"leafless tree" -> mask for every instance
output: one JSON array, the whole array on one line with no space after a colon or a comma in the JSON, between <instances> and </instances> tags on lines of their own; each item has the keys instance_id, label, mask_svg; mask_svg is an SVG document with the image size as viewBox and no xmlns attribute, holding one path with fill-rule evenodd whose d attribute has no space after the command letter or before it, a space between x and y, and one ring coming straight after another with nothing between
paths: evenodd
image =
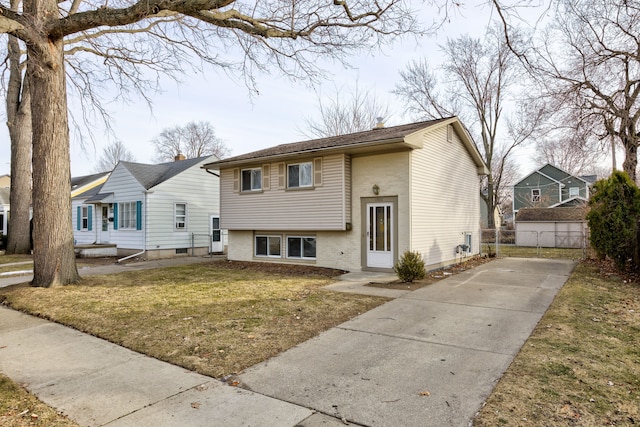
<instances>
[{"instance_id":1,"label":"leafless tree","mask_svg":"<svg viewBox=\"0 0 640 427\"><path fill-rule=\"evenodd\" d=\"M22 9L15 11L0 2L0 31L24 41L28 53L26 73L30 88L33 135L33 200L34 286L51 286L76 282L79 278L75 263L68 191L70 185L69 128L65 66L65 41L81 34L94 34L118 28L122 37L114 37L108 46L108 52L115 56L124 55L134 43L125 34L126 28L139 29L158 21L158 40L164 40L163 47L180 46L198 55L202 61L216 65L223 63L217 53L242 52L242 58L237 65L237 70L251 82L254 71L276 68L281 72L291 76L319 77L321 71L316 64L318 56L346 60L354 52L383 43L391 37L417 31L415 16L403 0L386 0L373 3L361 1L270 1L242 2L231 0L187 0L176 2L161 0L116 0L90 3L77 0L58 4L58 0L23 0ZM185 18L177 22L165 22L175 17Z\"/></svg>"},{"instance_id":2,"label":"leafless tree","mask_svg":"<svg viewBox=\"0 0 640 427\"><path fill-rule=\"evenodd\" d=\"M32 199L31 156L31 126L30 89L27 81L23 80L24 67L21 61L21 48L19 39L13 36L8 36L6 64L8 68L8 78L6 84L6 101L7 125L11 142L11 170L12 182L10 194L11 213L8 224L9 231L6 252L8 254L27 254L31 252L30 211ZM11 0L11 10L18 10L19 0Z\"/></svg>"},{"instance_id":3,"label":"leafless tree","mask_svg":"<svg viewBox=\"0 0 640 427\"><path fill-rule=\"evenodd\" d=\"M623 0L597 0L586 2L571 0L563 0L553 3L554 7L549 9L552 19L544 31L539 31L529 44L521 45L508 39L511 46L544 89L543 95L551 99L564 110L570 110L578 133L605 142L612 137L624 148L625 156L622 169L635 181L636 177L638 144L640 140L638 132L638 122L640 115L640 3ZM511 30L511 16L502 9L501 14L506 29ZM498 0L493 0L494 4L500 5Z\"/></svg>"},{"instance_id":4,"label":"leafless tree","mask_svg":"<svg viewBox=\"0 0 640 427\"><path fill-rule=\"evenodd\" d=\"M401 80L394 92L406 102L408 111L416 115L429 118L440 118L456 115L467 125L472 136L481 142L479 149L489 169L489 175L483 180L481 195L488 207L488 227L495 228L493 213L503 197L503 176L507 163L507 159L514 149L527 141L538 124L541 114L539 109L529 107L526 115L518 115L519 120L510 120L507 126L501 127L503 113L511 87L517 80L518 64L498 28L489 28L485 39L477 39L466 36L449 40L440 48L445 55L441 67L433 67L425 60L413 61L401 74Z\"/></svg>"},{"instance_id":5,"label":"leafless tree","mask_svg":"<svg viewBox=\"0 0 640 427\"><path fill-rule=\"evenodd\" d=\"M177 126L165 129L151 141L156 149L155 161L159 162L172 161L178 154L182 154L187 158L196 158L204 156L214 155L220 159L228 156L231 151L221 139L216 136L215 130L211 123L203 121L198 122L192 121L183 126Z\"/></svg>"},{"instance_id":6,"label":"leafless tree","mask_svg":"<svg viewBox=\"0 0 640 427\"><path fill-rule=\"evenodd\" d=\"M150 96L158 90L157 82L160 74L176 79L183 74L184 67L190 64L189 50L174 44L170 44L165 55L158 54L165 42L162 32L157 28L159 23L177 21L178 17L164 19L143 27L97 31L93 33L85 32L65 40L65 56L67 79L70 96L78 102L82 112L77 116L70 116L77 139L82 143L86 136L92 139L96 121L101 120L110 131L110 116L104 105L113 92L117 98L127 101L134 94L141 96L150 104ZM31 110L28 81L26 77L26 48L17 37L10 36L7 46L6 79L3 86L6 96L7 123L11 142L11 161L14 184L11 199L10 233L6 253L30 253L31 247L30 235L31 185L32 180L31 173ZM115 50L111 47L121 44L118 39L125 35L130 41L125 50ZM11 6L12 10L18 10L20 0L13 0Z\"/></svg>"},{"instance_id":7,"label":"leafless tree","mask_svg":"<svg viewBox=\"0 0 640 427\"><path fill-rule=\"evenodd\" d=\"M103 148L102 154L98 161L96 168L96 172L108 172L113 170L119 161L135 161L135 157L131 151L127 148L121 140L117 140Z\"/></svg>"},{"instance_id":8,"label":"leafless tree","mask_svg":"<svg viewBox=\"0 0 640 427\"><path fill-rule=\"evenodd\" d=\"M378 99L372 89L365 90L361 89L358 81L356 81L354 90L347 90L343 87L336 90L333 97L325 98L318 96L318 119L309 118L305 120L306 129L301 131L308 137L325 137L348 134L372 129L378 122L386 120L389 116L389 105Z\"/></svg>"}]
</instances>

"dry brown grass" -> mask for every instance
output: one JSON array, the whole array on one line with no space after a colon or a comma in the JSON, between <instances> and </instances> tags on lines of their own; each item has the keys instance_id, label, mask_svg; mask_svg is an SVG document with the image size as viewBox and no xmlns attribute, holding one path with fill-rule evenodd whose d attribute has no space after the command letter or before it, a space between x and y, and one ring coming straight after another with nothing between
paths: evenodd
<instances>
[{"instance_id":1,"label":"dry brown grass","mask_svg":"<svg viewBox=\"0 0 640 427\"><path fill-rule=\"evenodd\" d=\"M514 361L502 378L473 424L477 426L592 426L607 425L628 426L640 424L640 348L638 344L640 335L640 285L627 283L617 276L606 277L599 274L599 267L586 263L579 265Z\"/></svg>"},{"instance_id":2,"label":"dry brown grass","mask_svg":"<svg viewBox=\"0 0 640 427\"><path fill-rule=\"evenodd\" d=\"M0 253L0 265L5 264L19 262L23 262L32 261L32 256L30 255L6 255L3 251L1 252Z\"/></svg>"},{"instance_id":3,"label":"dry brown grass","mask_svg":"<svg viewBox=\"0 0 640 427\"><path fill-rule=\"evenodd\" d=\"M33 426L52 427L77 427L78 425L41 402L35 397L6 377L0 373L0 426L23 427Z\"/></svg>"},{"instance_id":4,"label":"dry brown grass","mask_svg":"<svg viewBox=\"0 0 640 427\"><path fill-rule=\"evenodd\" d=\"M330 270L262 265L258 263L234 263L219 261L210 263L84 278L80 285L46 289L23 286L0 291L0 299L13 308L53 320L148 355L208 375L219 378L235 373L277 354L355 316L383 303L387 299L326 291L321 288L335 280L329 277Z\"/></svg>"}]
</instances>

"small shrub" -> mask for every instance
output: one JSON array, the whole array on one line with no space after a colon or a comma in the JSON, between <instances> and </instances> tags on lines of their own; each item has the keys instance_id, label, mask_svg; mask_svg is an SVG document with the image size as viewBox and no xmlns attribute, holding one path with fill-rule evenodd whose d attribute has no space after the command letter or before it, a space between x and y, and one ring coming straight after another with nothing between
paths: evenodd
<instances>
[{"instance_id":1,"label":"small shrub","mask_svg":"<svg viewBox=\"0 0 640 427\"><path fill-rule=\"evenodd\" d=\"M421 254L416 251L405 251L399 261L394 266L394 271L403 282L412 282L415 280L420 280L424 278L426 273L424 261Z\"/></svg>"}]
</instances>

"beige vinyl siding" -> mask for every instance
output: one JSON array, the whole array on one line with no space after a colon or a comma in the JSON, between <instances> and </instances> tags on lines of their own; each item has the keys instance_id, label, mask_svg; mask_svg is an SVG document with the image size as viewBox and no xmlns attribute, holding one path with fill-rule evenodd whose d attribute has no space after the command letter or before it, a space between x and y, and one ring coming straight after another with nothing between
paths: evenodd
<instances>
[{"instance_id":1,"label":"beige vinyl siding","mask_svg":"<svg viewBox=\"0 0 640 427\"><path fill-rule=\"evenodd\" d=\"M372 187L377 184L379 188L378 198L398 196L398 215L396 219L398 225L397 248L396 252L400 254L405 250L410 248L410 225L409 221L410 191L409 187L410 155L409 151L402 152L354 157L352 161L353 173L353 199L352 204L353 226L353 238L357 240L358 249L365 237L366 217L362 217L361 210L362 198L374 198ZM360 267L365 261L360 259Z\"/></svg>"},{"instance_id":2,"label":"beige vinyl siding","mask_svg":"<svg viewBox=\"0 0 640 427\"><path fill-rule=\"evenodd\" d=\"M193 234L195 247L209 246L209 215L217 215L220 211L220 206L218 194L219 188L219 179L203 170L199 164L150 189L148 196L148 209L146 213L148 223L146 231L147 237L147 247L151 250L160 249L187 248L191 247L191 239ZM185 203L187 207L186 226L185 230L176 230L174 222L174 207L176 203Z\"/></svg>"},{"instance_id":3,"label":"beige vinyl siding","mask_svg":"<svg viewBox=\"0 0 640 427\"><path fill-rule=\"evenodd\" d=\"M340 154L322 158L322 185L311 188L291 189L282 188L282 176L280 172L282 166L281 162L268 164L270 170L269 177L269 187L255 192L234 192L234 175L238 169L221 169L221 197L224 203L221 207L221 226L226 229L235 230L314 230L344 230L346 222L350 222L346 189L350 185L347 164L349 160L347 156ZM317 157L303 157L290 162L312 161L315 167ZM246 166L249 167L262 167L264 172L265 163Z\"/></svg>"},{"instance_id":4,"label":"beige vinyl siding","mask_svg":"<svg viewBox=\"0 0 640 427\"><path fill-rule=\"evenodd\" d=\"M411 152L411 249L421 252L427 265L434 267L448 263L457 258L456 246L465 243L465 232L472 232L472 253L479 253L480 226L479 179L476 166L455 132L453 142L447 142L446 128L442 127L426 134L423 149Z\"/></svg>"}]
</instances>

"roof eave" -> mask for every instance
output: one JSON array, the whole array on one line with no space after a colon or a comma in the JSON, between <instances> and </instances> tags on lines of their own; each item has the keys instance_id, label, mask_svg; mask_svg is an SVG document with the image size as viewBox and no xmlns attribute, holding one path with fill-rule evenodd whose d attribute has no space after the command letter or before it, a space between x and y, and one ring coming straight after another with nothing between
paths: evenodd
<instances>
[{"instance_id":1,"label":"roof eave","mask_svg":"<svg viewBox=\"0 0 640 427\"><path fill-rule=\"evenodd\" d=\"M255 157L237 160L222 160L202 165L202 169L219 169L260 162L269 161L269 162L318 153L318 154L337 153L356 153L364 151L371 148L378 148L382 149L386 146L393 148L418 149L423 147L409 142L404 138L396 138L358 143L333 147L319 148L315 148L287 153Z\"/></svg>"}]
</instances>

